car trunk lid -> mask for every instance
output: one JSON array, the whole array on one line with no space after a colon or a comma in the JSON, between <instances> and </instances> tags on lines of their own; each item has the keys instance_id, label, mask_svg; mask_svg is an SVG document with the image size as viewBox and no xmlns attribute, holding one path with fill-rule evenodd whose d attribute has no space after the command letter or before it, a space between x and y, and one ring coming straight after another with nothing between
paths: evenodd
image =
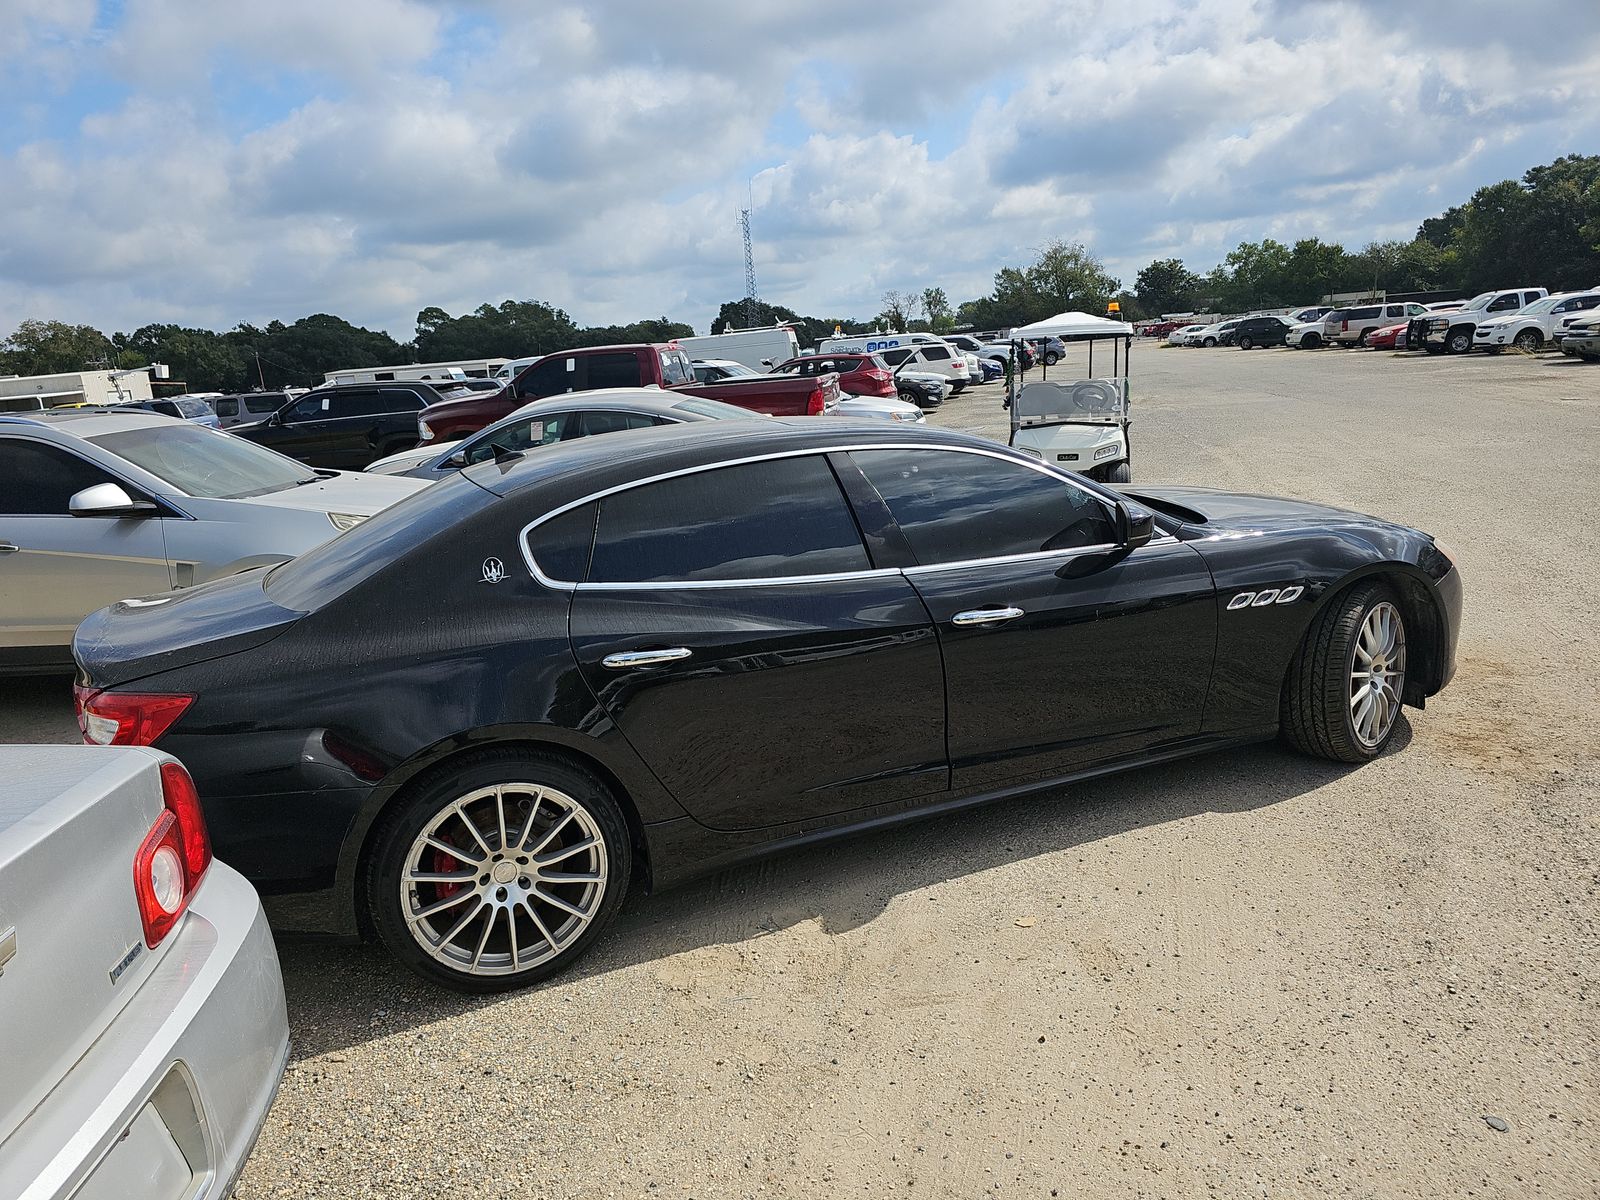
<instances>
[{"instance_id":1,"label":"car trunk lid","mask_svg":"<svg viewBox=\"0 0 1600 1200\"><path fill-rule=\"evenodd\" d=\"M0 966L0 1047L4 1047L6 1087L0 1089L0 1157L11 1134L115 1018L164 951L147 947L132 878L136 854L164 806L157 756L149 751L68 746L6 746L1 761L9 783L0 799L0 941L15 951Z\"/></svg>"},{"instance_id":2,"label":"car trunk lid","mask_svg":"<svg viewBox=\"0 0 1600 1200\"><path fill-rule=\"evenodd\" d=\"M125 599L91 614L79 625L73 641L73 651L84 685L97 688L111 687L156 673L222 657L264 644L288 629L302 614L275 604L264 594L263 583L271 568L259 568L194 587L143 599Z\"/></svg>"}]
</instances>

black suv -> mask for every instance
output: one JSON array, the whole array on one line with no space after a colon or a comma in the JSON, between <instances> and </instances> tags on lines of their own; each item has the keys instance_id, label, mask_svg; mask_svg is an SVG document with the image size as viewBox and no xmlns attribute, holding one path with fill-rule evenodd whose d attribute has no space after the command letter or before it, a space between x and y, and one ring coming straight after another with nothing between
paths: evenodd
<instances>
[{"instance_id":1,"label":"black suv","mask_svg":"<svg viewBox=\"0 0 1600 1200\"><path fill-rule=\"evenodd\" d=\"M356 470L379 458L414 447L418 441L418 413L429 405L474 394L454 386L437 386L415 381L328 385L301 395L259 423L234 425L229 431L315 467Z\"/></svg>"},{"instance_id":2,"label":"black suv","mask_svg":"<svg viewBox=\"0 0 1600 1200\"><path fill-rule=\"evenodd\" d=\"M1277 316L1250 317L1238 323L1229 334L1229 339L1242 350L1285 344L1290 325Z\"/></svg>"}]
</instances>

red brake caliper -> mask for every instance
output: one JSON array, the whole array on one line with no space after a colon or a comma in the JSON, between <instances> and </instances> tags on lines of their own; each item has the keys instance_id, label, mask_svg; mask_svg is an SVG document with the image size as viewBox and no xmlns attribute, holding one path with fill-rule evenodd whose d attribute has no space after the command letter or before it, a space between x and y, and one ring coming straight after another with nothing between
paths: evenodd
<instances>
[{"instance_id":1,"label":"red brake caliper","mask_svg":"<svg viewBox=\"0 0 1600 1200\"><path fill-rule=\"evenodd\" d=\"M458 870L461 864L459 860L441 850L433 849L431 869L440 873L448 873ZM460 890L463 885L459 883L442 882L435 884L438 900L449 899Z\"/></svg>"}]
</instances>

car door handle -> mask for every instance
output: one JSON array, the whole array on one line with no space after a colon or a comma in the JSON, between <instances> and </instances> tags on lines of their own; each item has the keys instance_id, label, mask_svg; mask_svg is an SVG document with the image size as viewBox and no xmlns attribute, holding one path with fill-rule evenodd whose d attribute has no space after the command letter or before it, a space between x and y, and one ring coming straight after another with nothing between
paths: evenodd
<instances>
[{"instance_id":1,"label":"car door handle","mask_svg":"<svg viewBox=\"0 0 1600 1200\"><path fill-rule=\"evenodd\" d=\"M11 554L19 552L19 547L9 542L0 542L0 555Z\"/></svg>"},{"instance_id":2,"label":"car door handle","mask_svg":"<svg viewBox=\"0 0 1600 1200\"><path fill-rule=\"evenodd\" d=\"M615 653L602 658L602 663L607 669L619 670L658 665L679 661L689 658L693 652L689 649L680 647Z\"/></svg>"},{"instance_id":3,"label":"car door handle","mask_svg":"<svg viewBox=\"0 0 1600 1200\"><path fill-rule=\"evenodd\" d=\"M994 607L959 612L952 617L951 624L958 626L976 626L1012 620L1024 614L1024 610L1017 607Z\"/></svg>"}]
</instances>

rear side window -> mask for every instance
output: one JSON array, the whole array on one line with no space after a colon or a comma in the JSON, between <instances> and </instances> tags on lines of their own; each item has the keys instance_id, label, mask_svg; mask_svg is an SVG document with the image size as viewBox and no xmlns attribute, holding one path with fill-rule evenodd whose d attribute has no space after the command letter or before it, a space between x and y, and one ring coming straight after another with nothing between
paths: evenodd
<instances>
[{"instance_id":1,"label":"rear side window","mask_svg":"<svg viewBox=\"0 0 1600 1200\"><path fill-rule=\"evenodd\" d=\"M594 535L598 502L591 502L549 520L529 531L527 542L528 550L539 571L550 580L569 583L583 580L587 572Z\"/></svg>"},{"instance_id":2,"label":"rear side window","mask_svg":"<svg viewBox=\"0 0 1600 1200\"><path fill-rule=\"evenodd\" d=\"M610 411L584 411L573 415L576 419L576 434L569 432L568 436L585 437L640 428L649 428L659 423L656 419L648 415Z\"/></svg>"},{"instance_id":3,"label":"rear side window","mask_svg":"<svg viewBox=\"0 0 1600 1200\"><path fill-rule=\"evenodd\" d=\"M928 346L924 348L924 353L927 359L931 361L951 361L951 351L939 346Z\"/></svg>"},{"instance_id":4,"label":"rear side window","mask_svg":"<svg viewBox=\"0 0 1600 1200\"><path fill-rule=\"evenodd\" d=\"M638 583L710 580L753 580L867 570L870 565L853 518L830 468L820 456L805 456L721 468L684 475L624 491L603 499L588 582Z\"/></svg>"},{"instance_id":5,"label":"rear side window","mask_svg":"<svg viewBox=\"0 0 1600 1200\"><path fill-rule=\"evenodd\" d=\"M1351 310L1347 313L1347 319L1354 320L1364 320L1374 318L1381 315L1382 309L1377 307L1367 307Z\"/></svg>"},{"instance_id":6,"label":"rear side window","mask_svg":"<svg viewBox=\"0 0 1600 1200\"><path fill-rule=\"evenodd\" d=\"M978 454L938 450L853 451L851 456L877 490L907 538L920 564L929 565L1111 544L1116 539L1108 509L1099 499L1071 483L1019 463Z\"/></svg>"},{"instance_id":7,"label":"rear side window","mask_svg":"<svg viewBox=\"0 0 1600 1200\"><path fill-rule=\"evenodd\" d=\"M589 389L601 389L635 387L640 386L640 371L638 361L633 352L612 352L586 356L587 377L585 386Z\"/></svg>"},{"instance_id":8,"label":"rear side window","mask_svg":"<svg viewBox=\"0 0 1600 1200\"><path fill-rule=\"evenodd\" d=\"M220 418L230 419L238 415L239 405L238 400L229 398L216 400L215 412Z\"/></svg>"},{"instance_id":9,"label":"rear side window","mask_svg":"<svg viewBox=\"0 0 1600 1200\"><path fill-rule=\"evenodd\" d=\"M0 439L0 514L68 516L70 498L79 491L99 484L116 481L109 475L76 455L54 447L16 439Z\"/></svg>"}]
</instances>

